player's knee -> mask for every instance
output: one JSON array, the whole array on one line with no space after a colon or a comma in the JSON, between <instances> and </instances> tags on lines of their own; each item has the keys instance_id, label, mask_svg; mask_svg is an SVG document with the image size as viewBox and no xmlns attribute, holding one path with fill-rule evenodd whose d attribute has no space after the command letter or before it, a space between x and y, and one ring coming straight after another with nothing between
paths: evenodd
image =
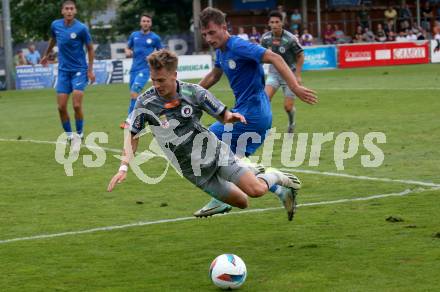
<instances>
[{"instance_id":1,"label":"player's knee","mask_svg":"<svg viewBox=\"0 0 440 292\"><path fill-rule=\"evenodd\" d=\"M245 209L248 208L248 198L244 196L242 197L238 200L237 199L236 206L237 207L241 209Z\"/></svg>"},{"instance_id":2,"label":"player's knee","mask_svg":"<svg viewBox=\"0 0 440 292\"><path fill-rule=\"evenodd\" d=\"M59 114L60 113L67 113L67 105L63 104L59 104L58 107Z\"/></svg>"},{"instance_id":3,"label":"player's knee","mask_svg":"<svg viewBox=\"0 0 440 292\"><path fill-rule=\"evenodd\" d=\"M82 105L79 103L74 103L73 106L74 111L76 112L80 112L82 109Z\"/></svg>"},{"instance_id":4,"label":"player's knee","mask_svg":"<svg viewBox=\"0 0 440 292\"><path fill-rule=\"evenodd\" d=\"M258 197L262 195L267 191L265 186L262 184L253 184L247 186L245 192L248 196L253 197Z\"/></svg>"}]
</instances>

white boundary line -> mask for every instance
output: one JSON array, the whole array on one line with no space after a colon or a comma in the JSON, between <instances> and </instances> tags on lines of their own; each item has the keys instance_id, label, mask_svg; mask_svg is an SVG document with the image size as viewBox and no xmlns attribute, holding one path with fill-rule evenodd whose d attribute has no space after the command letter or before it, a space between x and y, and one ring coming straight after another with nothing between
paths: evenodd
<instances>
[{"instance_id":1,"label":"white boundary line","mask_svg":"<svg viewBox=\"0 0 440 292\"><path fill-rule=\"evenodd\" d=\"M101 227L83 230L66 232L49 234L45 234L25 237L21 237L10 239L0 240L0 244L4 244L13 242L34 240L39 239L46 239L71 235L76 235L92 233L103 231L109 231L134 227L160 224L174 222L186 221L198 219L194 217L182 217L180 218L165 219L154 221L146 221L127 224ZM375 195L371 196L346 199L299 204L298 207L302 207L322 205L326 205L360 201L364 201L389 197L397 197L404 196L415 193L420 193L430 191L440 190L440 186L436 188L424 189L415 189L413 190L407 189L401 192ZM220 215L216 215L219 217L222 216L239 215L248 213L263 212L281 209L284 207L271 207L273 208L256 209L234 212Z\"/></svg>"},{"instance_id":2,"label":"white boundary line","mask_svg":"<svg viewBox=\"0 0 440 292\"><path fill-rule=\"evenodd\" d=\"M379 90L390 91L428 91L430 90L435 91L440 90L440 87L436 87L416 88L361 88L363 87L355 88L334 87L329 87L331 88L314 88L312 89L317 91L322 90L332 90L339 91L343 90L354 91L375 91ZM230 92L232 93L231 89L225 88L217 88L213 87L215 88L210 89L210 91L215 92L215 91L224 92Z\"/></svg>"},{"instance_id":3,"label":"white boundary line","mask_svg":"<svg viewBox=\"0 0 440 292\"><path fill-rule=\"evenodd\" d=\"M379 181L385 182L406 184L413 185L417 185L429 187L440 187L440 184L430 182L426 182L413 180L393 179L387 178L380 178L364 176L360 176L341 173L325 172L310 170L299 169L293 168L279 168L283 171L293 172L331 176L362 180ZM47 141L27 139L22 140L10 139L6 139L0 138L0 142L24 142L40 144L52 144L54 145L58 142L51 141ZM112 148L102 147L86 146L91 149L95 149L100 148L110 152L121 153L121 150ZM81 147L86 147L82 143Z\"/></svg>"}]
</instances>

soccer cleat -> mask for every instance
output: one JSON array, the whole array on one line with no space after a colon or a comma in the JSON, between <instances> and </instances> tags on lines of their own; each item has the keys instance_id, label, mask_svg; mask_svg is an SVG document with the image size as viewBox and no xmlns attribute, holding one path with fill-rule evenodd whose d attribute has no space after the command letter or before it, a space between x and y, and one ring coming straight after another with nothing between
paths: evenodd
<instances>
[{"instance_id":1,"label":"soccer cleat","mask_svg":"<svg viewBox=\"0 0 440 292\"><path fill-rule=\"evenodd\" d=\"M129 128L129 124L125 121L124 121L120 124L120 128L122 129L126 129Z\"/></svg>"},{"instance_id":2,"label":"soccer cleat","mask_svg":"<svg viewBox=\"0 0 440 292\"><path fill-rule=\"evenodd\" d=\"M287 133L292 134L294 133L295 128L295 124L289 124L287 129Z\"/></svg>"},{"instance_id":3,"label":"soccer cleat","mask_svg":"<svg viewBox=\"0 0 440 292\"><path fill-rule=\"evenodd\" d=\"M226 213L230 212L232 208L230 205L213 198L211 201L202 208L197 211L193 213L193 216L198 217L205 217L212 216L216 214Z\"/></svg>"},{"instance_id":4,"label":"soccer cleat","mask_svg":"<svg viewBox=\"0 0 440 292\"><path fill-rule=\"evenodd\" d=\"M296 199L297 195L297 190L296 190L292 188L285 188L285 190L283 190L283 194L281 200L285 209L286 209L289 221L292 221L295 214L296 213L297 205Z\"/></svg>"}]
</instances>

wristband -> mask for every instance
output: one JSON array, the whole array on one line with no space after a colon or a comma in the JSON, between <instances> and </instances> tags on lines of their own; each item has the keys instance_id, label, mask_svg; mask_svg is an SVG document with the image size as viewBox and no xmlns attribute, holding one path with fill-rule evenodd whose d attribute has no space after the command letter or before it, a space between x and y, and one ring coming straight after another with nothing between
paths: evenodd
<instances>
[{"instance_id":1,"label":"wristband","mask_svg":"<svg viewBox=\"0 0 440 292\"><path fill-rule=\"evenodd\" d=\"M119 171L127 172L128 170L128 165L123 164L119 167Z\"/></svg>"}]
</instances>

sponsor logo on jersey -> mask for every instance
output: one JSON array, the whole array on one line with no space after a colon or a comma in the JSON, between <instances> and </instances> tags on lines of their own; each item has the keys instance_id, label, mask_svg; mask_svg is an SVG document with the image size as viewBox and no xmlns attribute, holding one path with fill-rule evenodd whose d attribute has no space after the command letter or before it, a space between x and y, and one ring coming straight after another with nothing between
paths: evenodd
<instances>
[{"instance_id":1,"label":"sponsor logo on jersey","mask_svg":"<svg viewBox=\"0 0 440 292\"><path fill-rule=\"evenodd\" d=\"M181 115L186 118L190 117L191 116L193 112L193 108L189 105L186 105L182 107L181 111Z\"/></svg>"},{"instance_id":2,"label":"sponsor logo on jersey","mask_svg":"<svg viewBox=\"0 0 440 292\"><path fill-rule=\"evenodd\" d=\"M72 39L75 39L77 37L76 33L72 32L70 35L71 40Z\"/></svg>"},{"instance_id":3,"label":"sponsor logo on jersey","mask_svg":"<svg viewBox=\"0 0 440 292\"><path fill-rule=\"evenodd\" d=\"M228 65L231 70L232 68L232 70L236 68L236 64L234 60L233 59L229 59L228 61Z\"/></svg>"}]
</instances>

